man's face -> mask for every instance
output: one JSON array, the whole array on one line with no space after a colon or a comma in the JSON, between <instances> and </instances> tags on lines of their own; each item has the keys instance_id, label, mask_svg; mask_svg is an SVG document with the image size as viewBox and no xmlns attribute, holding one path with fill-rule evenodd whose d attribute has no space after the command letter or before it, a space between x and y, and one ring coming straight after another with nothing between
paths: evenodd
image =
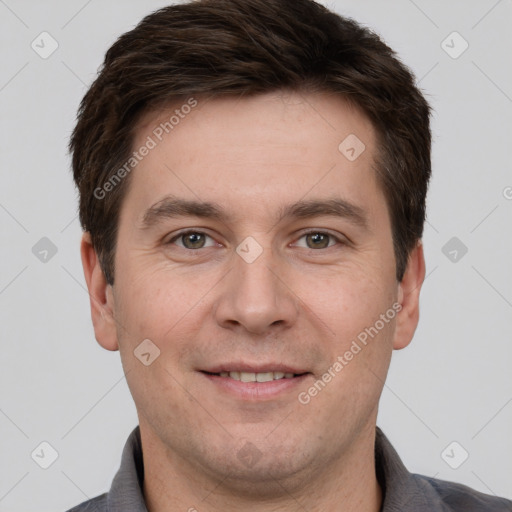
<instances>
[{"instance_id":1,"label":"man's face","mask_svg":"<svg viewBox=\"0 0 512 512\"><path fill-rule=\"evenodd\" d=\"M142 435L179 462L221 479L223 474L239 481L261 481L314 470L319 471L352 450L361 435L374 429L378 403L396 336L397 315L393 307L401 294L396 278L390 219L383 193L377 185L374 168L376 136L372 125L360 112L334 96L271 93L240 100L231 98L201 101L159 141L153 130L172 116L173 110L147 115L137 130L133 150L145 145L149 136L157 143L132 172L130 187L122 203L115 259L115 284L109 301L116 323L96 337L108 349L119 347L128 383L138 411ZM170 199L213 204L223 217L185 214L169 207L157 208ZM302 207L287 211L296 203L324 202L343 201L342 208ZM145 362L157 358L147 366L133 353L145 339Z\"/></svg>"}]
</instances>

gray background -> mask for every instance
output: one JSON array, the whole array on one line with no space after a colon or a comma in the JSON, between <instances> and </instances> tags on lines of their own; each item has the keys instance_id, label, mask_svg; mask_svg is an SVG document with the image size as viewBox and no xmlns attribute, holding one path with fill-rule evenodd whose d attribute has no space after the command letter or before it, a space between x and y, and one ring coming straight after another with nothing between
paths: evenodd
<instances>
[{"instance_id":1,"label":"gray background","mask_svg":"<svg viewBox=\"0 0 512 512\"><path fill-rule=\"evenodd\" d=\"M107 490L118 467L125 439L138 420L123 374L118 352L106 352L96 343L90 319L89 304L79 256L80 227L76 214L76 198L66 146L80 99L92 81L108 47L123 32L133 27L145 14L169 2L145 1L53 1L0 0L0 33L2 65L0 70L1 174L0 200L1 242L0 301L2 333L2 362L0 377L0 511L60 511ZM413 70L434 109L433 179L428 200L428 217L424 239L428 274L421 294L421 320L414 340L408 348L395 354L381 404L379 423L411 471L464 483L483 492L512 498L512 276L511 265L512 176L510 165L512 112L511 53L512 2L508 0L454 1L399 0L358 2L349 0L323 3L375 29ZM58 452L58 459L47 469L42 469L30 455L45 440ZM30 45L46 30L60 45L54 53L44 60ZM42 257L46 236L58 250ZM462 460L466 450L470 456L455 470ZM470 47L460 55L466 40ZM46 38L45 51L52 47Z\"/></svg>"}]
</instances>

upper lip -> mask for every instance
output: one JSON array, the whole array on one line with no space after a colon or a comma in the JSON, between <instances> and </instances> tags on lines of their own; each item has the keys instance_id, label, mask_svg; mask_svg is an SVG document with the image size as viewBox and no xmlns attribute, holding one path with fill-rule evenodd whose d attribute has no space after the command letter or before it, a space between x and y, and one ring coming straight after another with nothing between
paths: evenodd
<instances>
[{"instance_id":1,"label":"upper lip","mask_svg":"<svg viewBox=\"0 0 512 512\"><path fill-rule=\"evenodd\" d=\"M241 372L254 373L277 372L300 374L309 373L308 371L298 366L292 366L277 362L259 363L235 362L228 362L201 369L200 371L212 373L229 372L236 371Z\"/></svg>"}]
</instances>

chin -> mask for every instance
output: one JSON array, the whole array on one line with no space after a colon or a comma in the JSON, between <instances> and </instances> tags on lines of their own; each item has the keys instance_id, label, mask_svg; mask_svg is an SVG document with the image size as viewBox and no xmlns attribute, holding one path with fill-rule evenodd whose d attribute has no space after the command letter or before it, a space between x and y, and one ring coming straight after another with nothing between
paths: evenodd
<instances>
[{"instance_id":1,"label":"chin","mask_svg":"<svg viewBox=\"0 0 512 512\"><path fill-rule=\"evenodd\" d=\"M215 449L208 447L208 460L203 460L202 464L203 470L206 466L218 481L225 479L223 485L230 488L238 493L270 496L268 495L275 493L276 497L282 496L284 486L292 488L301 486L315 465L312 460L312 448L305 439L301 440L288 436L288 440L279 439L269 440L262 435L260 441L251 441L250 437L241 438L227 446L219 446Z\"/></svg>"}]
</instances>

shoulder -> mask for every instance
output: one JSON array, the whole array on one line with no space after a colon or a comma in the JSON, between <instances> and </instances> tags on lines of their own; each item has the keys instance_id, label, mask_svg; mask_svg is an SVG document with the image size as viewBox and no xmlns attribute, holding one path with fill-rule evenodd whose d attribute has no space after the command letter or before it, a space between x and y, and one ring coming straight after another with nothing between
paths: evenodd
<instances>
[{"instance_id":1,"label":"shoulder","mask_svg":"<svg viewBox=\"0 0 512 512\"><path fill-rule=\"evenodd\" d=\"M101 495L84 502L68 510L67 512L107 512L107 493Z\"/></svg>"},{"instance_id":2,"label":"shoulder","mask_svg":"<svg viewBox=\"0 0 512 512\"><path fill-rule=\"evenodd\" d=\"M439 505L443 506L442 510L448 512L512 512L512 501L502 498L482 493L475 490L465 485L453 482L441 480L413 473L413 477L420 488L429 487L438 500Z\"/></svg>"}]
</instances>

